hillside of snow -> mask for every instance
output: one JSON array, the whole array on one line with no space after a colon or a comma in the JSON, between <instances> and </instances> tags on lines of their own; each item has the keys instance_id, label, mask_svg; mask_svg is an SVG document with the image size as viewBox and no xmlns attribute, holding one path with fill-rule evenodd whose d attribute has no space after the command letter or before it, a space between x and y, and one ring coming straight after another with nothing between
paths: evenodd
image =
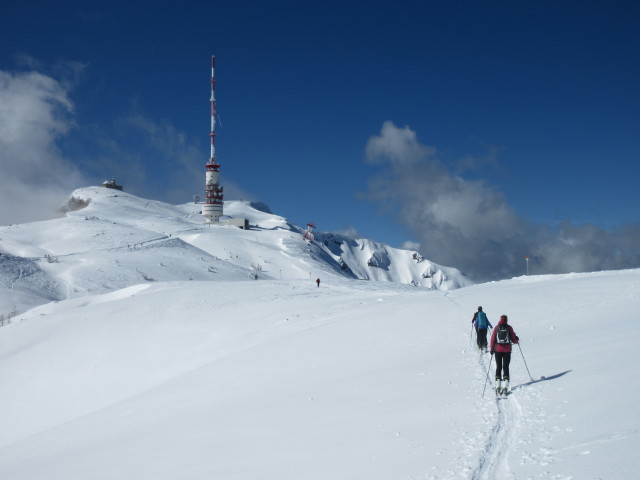
<instances>
[{"instance_id":1,"label":"hillside of snow","mask_svg":"<svg viewBox=\"0 0 640 480\"><path fill-rule=\"evenodd\" d=\"M591 274L522 278L442 292L384 283L343 280L318 288L308 283L273 280L256 282L218 281L146 282L117 291L45 304L21 315L0 330L0 376L2 380L0 444L0 477L15 480L62 478L67 480L102 479L354 479L634 479L640 463L635 454L640 444L635 355L638 350L637 310L640 305L640 270ZM481 397L491 357L471 347L470 316L480 302L494 322L499 313L508 313L523 347L514 351L511 372L513 392L506 401L493 398L490 381L485 397Z\"/></svg>"},{"instance_id":2,"label":"hillside of snow","mask_svg":"<svg viewBox=\"0 0 640 480\"><path fill-rule=\"evenodd\" d=\"M304 241L302 229L271 213L262 205L260 210L245 202L231 201L225 203L225 214L248 219L250 228L246 230L224 225L204 226L199 204L172 205L140 198L125 192L99 187L89 187L74 191L68 201L66 217L48 221L0 227L0 301L0 314L24 311L39 303L113 291L143 282L188 280L203 281L262 279L284 279L306 281L352 278L400 283L436 289L449 290L473 284L455 268L444 267L420 258L417 253L394 248L368 240L317 232L315 242Z\"/></svg>"},{"instance_id":3,"label":"hillside of snow","mask_svg":"<svg viewBox=\"0 0 640 480\"><path fill-rule=\"evenodd\" d=\"M523 277L451 289L422 288L386 278L363 281L362 272L375 272L387 260L374 254L385 246L319 232L313 245L303 241L297 228L278 216L239 202L229 202L227 214L249 218L251 230L197 224L197 205L171 206L123 194L83 189L74 193L76 209L61 219L0 228L0 303L4 325L0 329L0 478L15 480L143 480L257 479L264 480L635 479L640 465L635 453L640 446L640 388L634 380L639 346L640 270ZM476 349L470 319L480 304L493 324L506 313L522 344L514 347L511 366L512 395L499 401L492 392L494 358ZM426 263L409 252L410 266ZM400 274L391 263L385 266L390 275ZM450 279L455 271L441 271Z\"/></svg>"}]
</instances>

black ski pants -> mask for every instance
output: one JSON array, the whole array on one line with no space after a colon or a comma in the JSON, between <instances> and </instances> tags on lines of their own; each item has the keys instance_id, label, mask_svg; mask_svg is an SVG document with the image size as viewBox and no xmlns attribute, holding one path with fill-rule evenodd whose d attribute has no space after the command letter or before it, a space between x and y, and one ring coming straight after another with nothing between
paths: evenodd
<instances>
[{"instance_id":1,"label":"black ski pants","mask_svg":"<svg viewBox=\"0 0 640 480\"><path fill-rule=\"evenodd\" d=\"M488 329L477 328L477 344L479 348L486 347L487 345L487 335Z\"/></svg>"},{"instance_id":2,"label":"black ski pants","mask_svg":"<svg viewBox=\"0 0 640 480\"><path fill-rule=\"evenodd\" d=\"M496 379L509 379L510 377L509 367L511 358L511 352L495 352L496 368Z\"/></svg>"}]
</instances>

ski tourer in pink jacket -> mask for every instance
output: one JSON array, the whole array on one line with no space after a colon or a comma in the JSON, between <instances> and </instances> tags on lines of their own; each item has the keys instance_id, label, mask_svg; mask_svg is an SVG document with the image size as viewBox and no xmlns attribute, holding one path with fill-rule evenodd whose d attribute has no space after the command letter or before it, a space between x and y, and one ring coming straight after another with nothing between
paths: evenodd
<instances>
[{"instance_id":1,"label":"ski tourer in pink jacket","mask_svg":"<svg viewBox=\"0 0 640 480\"><path fill-rule=\"evenodd\" d=\"M497 325L493 330L490 342L490 350L492 354L495 352L504 353L511 352L512 350L511 344L517 344L519 340L512 327L507 323L509 318L505 315L502 315ZM506 325L508 332L510 343L498 343L497 338L498 333L501 325Z\"/></svg>"}]
</instances>

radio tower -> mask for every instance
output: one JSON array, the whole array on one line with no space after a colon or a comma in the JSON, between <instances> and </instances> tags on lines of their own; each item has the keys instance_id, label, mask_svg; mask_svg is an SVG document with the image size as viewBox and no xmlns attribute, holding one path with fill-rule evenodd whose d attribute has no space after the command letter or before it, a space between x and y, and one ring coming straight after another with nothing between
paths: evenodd
<instances>
[{"instance_id":1,"label":"radio tower","mask_svg":"<svg viewBox=\"0 0 640 480\"><path fill-rule=\"evenodd\" d=\"M211 131L210 136L211 140L210 155L209 161L206 165L205 200L202 210L202 214L205 218L205 223L209 224L218 222L223 213L223 187L219 185L219 171L220 165L216 162L215 141L215 77L214 73L215 61L215 57L212 55L211 62Z\"/></svg>"}]
</instances>

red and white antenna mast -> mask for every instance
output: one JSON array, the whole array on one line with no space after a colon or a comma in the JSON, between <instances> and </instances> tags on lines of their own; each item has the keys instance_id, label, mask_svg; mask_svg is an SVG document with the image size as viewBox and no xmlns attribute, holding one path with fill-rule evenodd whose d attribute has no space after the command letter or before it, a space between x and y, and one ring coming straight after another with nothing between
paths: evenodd
<instances>
[{"instance_id":1,"label":"red and white antenna mast","mask_svg":"<svg viewBox=\"0 0 640 480\"><path fill-rule=\"evenodd\" d=\"M209 224L218 222L223 213L223 189L219 182L219 171L220 165L216 162L215 139L215 115L216 111L215 92L215 56L212 56L211 61L211 131L210 136L211 140L210 155L209 161L206 165L205 200L202 210L202 214L205 218L205 223Z\"/></svg>"}]
</instances>

